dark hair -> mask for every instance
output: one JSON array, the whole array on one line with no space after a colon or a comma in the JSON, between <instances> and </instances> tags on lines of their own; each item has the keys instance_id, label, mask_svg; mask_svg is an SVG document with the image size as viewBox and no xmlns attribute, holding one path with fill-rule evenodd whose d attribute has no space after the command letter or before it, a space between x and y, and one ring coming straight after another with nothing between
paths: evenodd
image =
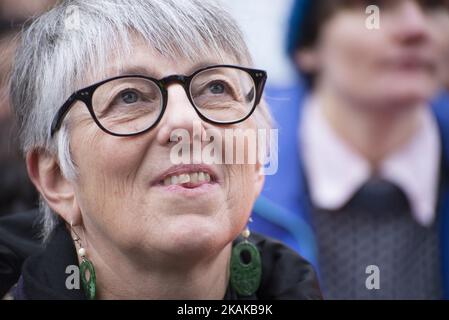
<instances>
[{"instance_id":1,"label":"dark hair","mask_svg":"<svg viewBox=\"0 0 449 320\"><path fill-rule=\"evenodd\" d=\"M293 5L288 27L287 40L287 50L288 54L297 67L300 76L308 87L313 87L315 80L315 74L302 71L294 59L295 54L298 50L308 48L313 48L316 44L319 38L323 26L332 16L336 12L342 7L354 2L350 0L335 0L331 1L327 0L296 0Z\"/></svg>"},{"instance_id":2,"label":"dark hair","mask_svg":"<svg viewBox=\"0 0 449 320\"><path fill-rule=\"evenodd\" d=\"M345 1L312 0L309 6L307 13L304 17L302 23L299 27L301 31L300 35L301 35L296 44L295 49L309 48L315 46L319 38L321 30L323 26L342 5Z\"/></svg>"}]
</instances>

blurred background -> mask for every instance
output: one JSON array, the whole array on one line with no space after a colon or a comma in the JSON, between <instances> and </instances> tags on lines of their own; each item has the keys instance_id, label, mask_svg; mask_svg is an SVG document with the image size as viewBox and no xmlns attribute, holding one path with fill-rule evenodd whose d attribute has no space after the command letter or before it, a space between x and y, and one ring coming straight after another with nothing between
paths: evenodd
<instances>
[{"instance_id":1,"label":"blurred background","mask_svg":"<svg viewBox=\"0 0 449 320\"><path fill-rule=\"evenodd\" d=\"M48 0L29 1L23 0L0 0L0 7L0 119L0 215L5 215L10 213L26 211L37 206L37 195L27 176L26 170L22 156L19 151L17 137L11 115L8 100L7 87L8 77L17 40L17 35L24 22L50 8L56 2Z\"/></svg>"},{"instance_id":2,"label":"blurred background","mask_svg":"<svg viewBox=\"0 0 449 320\"><path fill-rule=\"evenodd\" d=\"M288 57L286 51L287 30L293 2L292 0L279 0L275 2L267 0L248 0L244 1L232 0L221 0L223 6L227 8L237 20L245 35L247 43L253 56L255 65L268 71L269 78L267 83L269 87L279 87L292 85L296 77L295 69Z\"/></svg>"}]
</instances>

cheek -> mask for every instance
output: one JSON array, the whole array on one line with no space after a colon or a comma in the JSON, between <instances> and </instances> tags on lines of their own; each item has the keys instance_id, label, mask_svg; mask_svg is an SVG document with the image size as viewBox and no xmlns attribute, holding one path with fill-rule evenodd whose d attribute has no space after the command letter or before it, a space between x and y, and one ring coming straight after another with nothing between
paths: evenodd
<instances>
[{"instance_id":1,"label":"cheek","mask_svg":"<svg viewBox=\"0 0 449 320\"><path fill-rule=\"evenodd\" d=\"M259 143L263 143L263 140L259 141L259 137L257 127L253 119L249 119L244 123L245 127L240 127L241 131L245 135L235 134L240 137L235 140L234 149L234 164L226 165L226 170L228 174L227 192L232 201L230 201L234 206L233 210L235 210L246 216L250 213L256 196L256 172L259 159L258 160Z\"/></svg>"},{"instance_id":2,"label":"cheek","mask_svg":"<svg viewBox=\"0 0 449 320\"><path fill-rule=\"evenodd\" d=\"M255 197L255 177L258 147L258 133L256 124L254 119L250 118L241 124L232 127L234 137L232 147L233 157L229 157L229 153L227 158L234 158L232 163L227 162L223 167L226 172L225 195L227 199L229 213L234 217L234 223L240 227L245 224L251 212ZM223 148L226 159L226 148Z\"/></svg>"},{"instance_id":3,"label":"cheek","mask_svg":"<svg viewBox=\"0 0 449 320\"><path fill-rule=\"evenodd\" d=\"M239 221L246 221L250 214L254 203L256 191L255 188L255 165L230 165L227 170L229 176L228 195L229 211L234 215L240 217Z\"/></svg>"},{"instance_id":4,"label":"cheek","mask_svg":"<svg viewBox=\"0 0 449 320\"><path fill-rule=\"evenodd\" d=\"M321 65L321 74L325 81L337 85L359 88L370 82L368 79L376 74L376 61L378 57L382 55L381 48L385 47L385 40L383 36L380 32L370 32L365 28L363 19L357 17L350 18L346 21L337 20L327 26L323 33L323 37L321 43L320 57Z\"/></svg>"},{"instance_id":5,"label":"cheek","mask_svg":"<svg viewBox=\"0 0 449 320\"><path fill-rule=\"evenodd\" d=\"M132 199L131 195L135 192L136 180L137 173L142 157L141 147L138 141L134 140L132 144L113 136L107 136L102 133L96 133L98 134L76 140L76 144L71 144L76 147L72 149L73 157L78 169L77 190L77 195L82 214L89 216L92 221L96 221L100 225L109 225L107 222L114 219L125 207L133 205L122 199Z\"/></svg>"},{"instance_id":6,"label":"cheek","mask_svg":"<svg viewBox=\"0 0 449 320\"><path fill-rule=\"evenodd\" d=\"M233 158L232 164L244 164L248 166L252 165L256 165L259 159L258 156L259 147L260 147L259 143L264 143L263 139L259 140L261 138L266 138L261 136L263 132L259 133L254 117L248 119L240 125L234 127L232 130L234 138L232 142L229 138L224 140L226 140L225 144L229 144L228 142L232 143L233 157L230 157L228 151L232 148L224 148L225 159L226 158L230 159ZM230 162L225 162L228 164Z\"/></svg>"},{"instance_id":7,"label":"cheek","mask_svg":"<svg viewBox=\"0 0 449 320\"><path fill-rule=\"evenodd\" d=\"M445 68L449 68L449 15L446 17L438 17L440 16L435 17L435 23L432 24L432 35L435 42L437 48L436 51L438 53L438 57L440 65L440 67ZM442 32L443 29L446 32Z\"/></svg>"},{"instance_id":8,"label":"cheek","mask_svg":"<svg viewBox=\"0 0 449 320\"><path fill-rule=\"evenodd\" d=\"M103 177L115 183L120 182L124 183L131 178L135 177L147 152L148 147L144 140L134 137L127 138L125 137L116 137L97 130L96 134L91 135L87 138L78 141L79 149L78 156L76 159L78 167L85 173L82 177L84 181L94 183L97 177Z\"/></svg>"}]
</instances>

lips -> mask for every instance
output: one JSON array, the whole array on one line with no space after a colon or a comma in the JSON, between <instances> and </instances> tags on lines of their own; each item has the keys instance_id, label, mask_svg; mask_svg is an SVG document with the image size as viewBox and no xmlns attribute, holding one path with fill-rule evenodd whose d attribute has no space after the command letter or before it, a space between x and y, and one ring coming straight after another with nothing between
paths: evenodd
<instances>
[{"instance_id":1,"label":"lips","mask_svg":"<svg viewBox=\"0 0 449 320\"><path fill-rule=\"evenodd\" d=\"M400 69L412 70L417 69L432 69L433 65L432 60L428 58L427 59L424 55L412 54L405 54L403 55L398 55L397 57L393 58L389 61L389 65L396 67Z\"/></svg>"},{"instance_id":2,"label":"lips","mask_svg":"<svg viewBox=\"0 0 449 320\"><path fill-rule=\"evenodd\" d=\"M205 184L214 184L218 182L218 177L214 170L210 166L204 165L180 165L172 167L166 171L153 181L153 185L163 186L167 187L174 186L180 186L186 188L194 188L199 187Z\"/></svg>"},{"instance_id":3,"label":"lips","mask_svg":"<svg viewBox=\"0 0 449 320\"><path fill-rule=\"evenodd\" d=\"M404 59L397 62L397 66L402 69L425 69L429 68L430 64L426 61L417 59Z\"/></svg>"}]
</instances>

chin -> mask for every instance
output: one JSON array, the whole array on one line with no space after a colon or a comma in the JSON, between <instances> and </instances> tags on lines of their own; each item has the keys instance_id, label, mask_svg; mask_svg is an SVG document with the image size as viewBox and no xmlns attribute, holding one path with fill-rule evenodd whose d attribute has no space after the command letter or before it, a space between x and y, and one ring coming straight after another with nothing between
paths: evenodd
<instances>
[{"instance_id":1,"label":"chin","mask_svg":"<svg viewBox=\"0 0 449 320\"><path fill-rule=\"evenodd\" d=\"M232 241L234 237L232 230L223 223L217 221L211 217L190 217L181 221L170 227L171 232L167 240L169 242L172 249L182 255L184 254L193 255L203 255L209 253L215 253L225 247L228 243Z\"/></svg>"},{"instance_id":2,"label":"chin","mask_svg":"<svg viewBox=\"0 0 449 320\"><path fill-rule=\"evenodd\" d=\"M420 88L411 87L409 88L402 88L402 90L398 90L395 92L391 92L390 99L394 105L409 107L424 105L429 103L435 93L432 91L422 87Z\"/></svg>"},{"instance_id":3,"label":"chin","mask_svg":"<svg viewBox=\"0 0 449 320\"><path fill-rule=\"evenodd\" d=\"M421 83L392 83L387 82L377 87L372 87L370 95L366 97L367 101L376 102L375 104L381 106L394 109L404 107L408 108L411 107L428 104L436 93L436 87Z\"/></svg>"},{"instance_id":4,"label":"chin","mask_svg":"<svg viewBox=\"0 0 449 320\"><path fill-rule=\"evenodd\" d=\"M397 98L394 100L412 101L416 101L417 103L424 102L428 101L433 98L437 91L438 85L435 81L435 79L424 75L419 76L406 78L404 77L395 77L389 81L385 81L383 92L389 93L391 96Z\"/></svg>"}]
</instances>

